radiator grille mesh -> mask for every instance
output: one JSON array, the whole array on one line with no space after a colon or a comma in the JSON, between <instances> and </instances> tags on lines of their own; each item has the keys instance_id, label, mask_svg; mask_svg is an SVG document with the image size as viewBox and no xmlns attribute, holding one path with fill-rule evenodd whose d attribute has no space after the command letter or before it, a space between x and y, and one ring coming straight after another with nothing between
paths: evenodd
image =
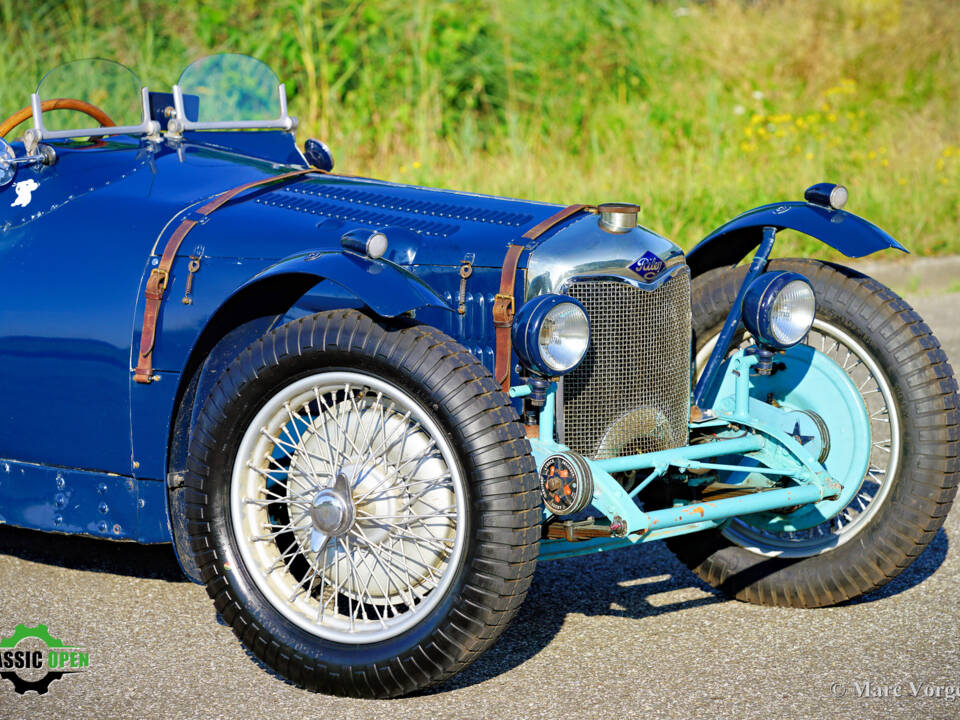
<instances>
[{"instance_id":1,"label":"radiator grille mesh","mask_svg":"<svg viewBox=\"0 0 960 720\"><path fill-rule=\"evenodd\" d=\"M689 269L685 266L675 271L672 277L657 288L649 292L621 282L602 280L576 282L566 292L580 301L588 312L591 323L591 345L581 365L563 379L560 425L563 442L575 451L594 459L606 458L678 447L686 444L689 418L691 318L690 281Z\"/></svg>"}]
</instances>

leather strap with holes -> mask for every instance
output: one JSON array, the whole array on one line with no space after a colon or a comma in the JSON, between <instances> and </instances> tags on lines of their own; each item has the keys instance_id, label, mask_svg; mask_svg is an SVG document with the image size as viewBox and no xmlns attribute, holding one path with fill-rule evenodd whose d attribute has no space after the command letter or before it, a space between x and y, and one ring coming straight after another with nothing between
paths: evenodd
<instances>
[{"instance_id":1,"label":"leather strap with holes","mask_svg":"<svg viewBox=\"0 0 960 720\"><path fill-rule=\"evenodd\" d=\"M514 294L517 268L521 254L527 248L523 245L511 244L507 250L501 275L500 287L493 304L492 311L495 330L495 377L505 393L510 387L511 334L512 324L515 312L515 299ZM523 240L532 240L536 239L558 224L582 211L593 211L592 205L576 204L566 207L537 224L522 235Z\"/></svg>"},{"instance_id":2,"label":"leather strap with holes","mask_svg":"<svg viewBox=\"0 0 960 720\"><path fill-rule=\"evenodd\" d=\"M135 383L148 384L154 380L153 363L153 352L155 345L157 323L162 302L169 280L170 272L178 251L187 234L198 224L198 220L190 219L185 217L170 237L165 247L158 266L153 269L147 281L144 293L145 298L143 320L138 361L134 376ZM197 210L195 214L204 217L218 209L238 195L253 188L270 184L311 173L325 172L311 167L265 178L244 184L226 191L209 201Z\"/></svg>"}]
</instances>

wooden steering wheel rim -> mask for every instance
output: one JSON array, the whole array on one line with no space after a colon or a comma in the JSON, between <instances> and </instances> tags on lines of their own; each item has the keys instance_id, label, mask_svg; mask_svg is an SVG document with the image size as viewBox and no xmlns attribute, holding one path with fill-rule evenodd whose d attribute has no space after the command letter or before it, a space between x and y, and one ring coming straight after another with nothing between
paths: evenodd
<instances>
[{"instance_id":1,"label":"wooden steering wheel rim","mask_svg":"<svg viewBox=\"0 0 960 720\"><path fill-rule=\"evenodd\" d=\"M42 112L47 112L52 110L61 109L75 110L86 114L98 122L101 127L113 127L117 124L102 110L96 106L78 99L68 98L61 98L42 101L41 106ZM33 113L32 108L28 106L23 108L12 115L0 124L0 138L4 137L24 121L32 117Z\"/></svg>"}]
</instances>

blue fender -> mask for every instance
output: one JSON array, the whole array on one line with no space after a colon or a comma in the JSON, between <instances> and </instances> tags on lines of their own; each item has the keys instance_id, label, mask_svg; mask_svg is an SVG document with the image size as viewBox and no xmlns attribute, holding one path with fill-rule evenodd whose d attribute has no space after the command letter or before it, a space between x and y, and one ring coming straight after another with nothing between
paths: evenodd
<instances>
[{"instance_id":1,"label":"blue fender","mask_svg":"<svg viewBox=\"0 0 960 720\"><path fill-rule=\"evenodd\" d=\"M388 318L397 316L406 312L428 307L437 308L453 312L451 307L427 284L413 273L398 265L382 259L374 260L344 252L319 251L300 253L286 258L268 267L238 288L238 293L250 286L275 276L312 276L318 280L327 280L338 285L354 295L379 316Z\"/></svg>"},{"instance_id":2,"label":"blue fender","mask_svg":"<svg viewBox=\"0 0 960 720\"><path fill-rule=\"evenodd\" d=\"M169 458L165 466L167 472L185 469L189 430L194 426L200 407L196 398L204 398L237 353L269 329L273 312L283 313L305 291L323 281L331 282L343 288L379 316L388 318L426 307L453 310L430 286L405 268L382 259L373 260L346 252L316 251L298 253L269 266L240 285L208 320L206 329L191 351L178 387L170 433ZM166 516L178 560L186 574L195 582L201 582L200 573L187 544L185 491L180 486L165 493L167 504ZM273 305L258 303L259 312L221 337L219 317L232 314L235 300L251 294L256 298L279 303ZM155 417L162 417L164 413L150 413Z\"/></svg>"},{"instance_id":3,"label":"blue fender","mask_svg":"<svg viewBox=\"0 0 960 720\"><path fill-rule=\"evenodd\" d=\"M908 252L899 242L883 230L857 215L841 210L835 210L805 202L794 201L766 205L747 211L715 230L694 247L686 256L693 277L716 267L735 265L760 244L763 226L771 226L779 229L792 229L816 238L849 257L859 258L887 248Z\"/></svg>"}]
</instances>

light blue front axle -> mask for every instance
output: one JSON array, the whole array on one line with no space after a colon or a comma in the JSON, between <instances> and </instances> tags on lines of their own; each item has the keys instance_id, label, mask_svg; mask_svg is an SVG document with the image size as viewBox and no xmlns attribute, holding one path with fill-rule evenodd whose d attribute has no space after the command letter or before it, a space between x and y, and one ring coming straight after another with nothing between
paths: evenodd
<instances>
[{"instance_id":1,"label":"light blue front axle","mask_svg":"<svg viewBox=\"0 0 960 720\"><path fill-rule=\"evenodd\" d=\"M607 517L619 532L576 542L554 539L541 541L541 559L547 559L592 553L720 526L732 518L810 505L839 496L843 488L783 425L794 420L789 411L750 398L751 371L756 362L755 356L740 350L727 363L722 392L702 422L692 423L692 427L714 427L722 433L724 428L738 428L739 435L656 452L595 460L584 458L593 476L594 493L590 504ZM749 472L769 478L767 487L746 486L747 492L714 500L688 503L651 511L642 511L633 498L649 483L664 476L671 468L677 473L692 469L744 475ZM547 388L543 407L539 414L539 435L530 442L539 468L550 455L573 452L554 439L554 420L556 409L556 383ZM649 469L648 474L633 491L628 493L612 474ZM712 458L749 457L755 463L744 466L729 462L708 462ZM526 397L532 392L529 385L511 388L511 397ZM813 362L825 362L814 355ZM547 520L552 514L545 510Z\"/></svg>"}]
</instances>

